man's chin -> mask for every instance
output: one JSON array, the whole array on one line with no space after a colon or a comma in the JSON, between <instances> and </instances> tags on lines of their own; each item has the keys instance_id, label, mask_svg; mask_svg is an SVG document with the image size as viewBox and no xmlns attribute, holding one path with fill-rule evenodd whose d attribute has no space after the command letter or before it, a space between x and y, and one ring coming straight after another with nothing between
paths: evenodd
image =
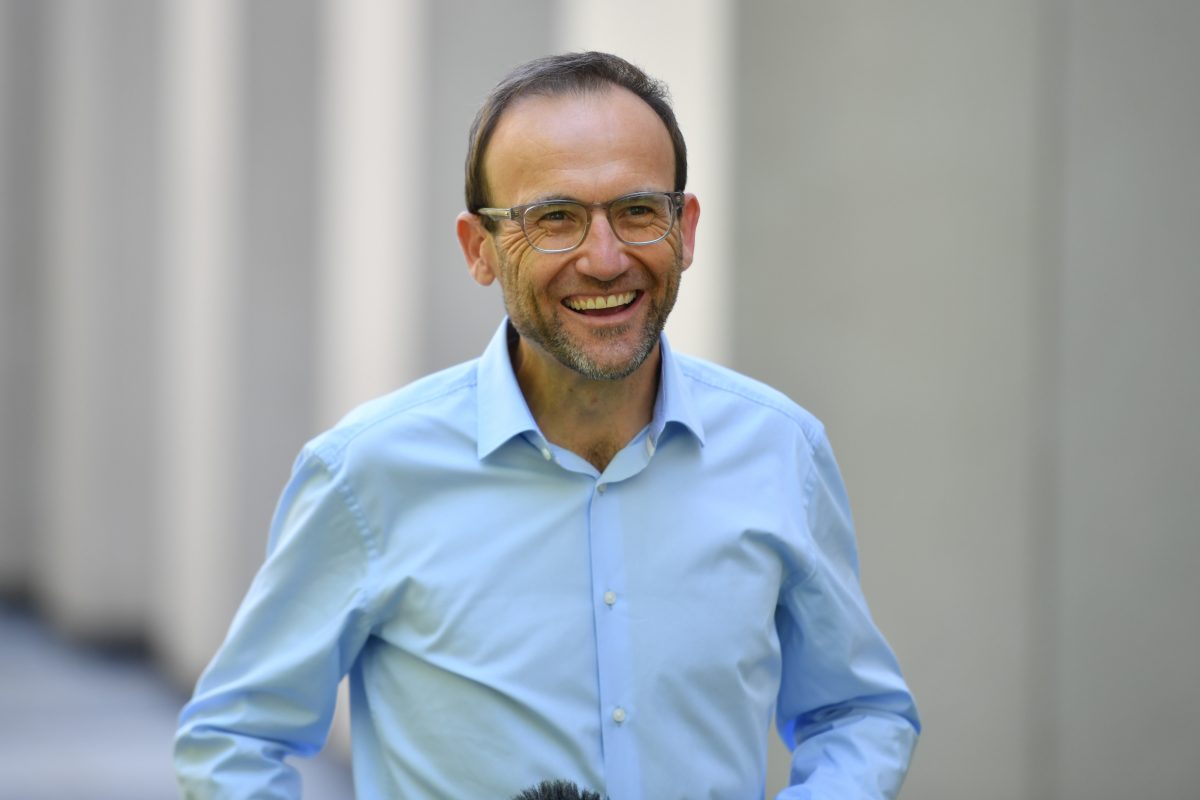
<instances>
[{"instance_id":1,"label":"man's chin","mask_svg":"<svg viewBox=\"0 0 1200 800\"><path fill-rule=\"evenodd\" d=\"M653 350L653 345L642 344L615 348L611 346L587 348L571 347L558 352L560 363L587 378L600 381L616 381L629 377L643 365Z\"/></svg>"},{"instance_id":2,"label":"man's chin","mask_svg":"<svg viewBox=\"0 0 1200 800\"><path fill-rule=\"evenodd\" d=\"M617 381L629 377L641 367L657 345L659 336L658 329L648 330L647 320L631 320L625 325L579 330L567 320L544 321L540 324L529 324L530 320L512 316L510 312L510 320L521 337L566 368L588 379L600 381Z\"/></svg>"}]
</instances>

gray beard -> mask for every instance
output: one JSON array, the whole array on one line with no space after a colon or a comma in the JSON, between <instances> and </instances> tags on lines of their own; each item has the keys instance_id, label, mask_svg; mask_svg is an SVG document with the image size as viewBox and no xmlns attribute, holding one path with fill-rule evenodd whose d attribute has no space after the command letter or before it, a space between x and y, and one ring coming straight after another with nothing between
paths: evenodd
<instances>
[{"instance_id":1,"label":"gray beard","mask_svg":"<svg viewBox=\"0 0 1200 800\"><path fill-rule=\"evenodd\" d=\"M563 365L590 380L613 381L624 379L641 367L659 341L660 335L677 298L682 271L680 267L681 259L677 256L672 275L667 277L666 293L660 306L652 302L637 349L626 362L607 368L600 365L587 353L586 349L568 335L561 324L554 320L547 320L534 310L533 329L529 329L525 319L513 314L508 295L504 291L504 301L511 323L521 337L538 345ZM616 339L626 331L620 330L598 334ZM503 266L506 271L510 266L504 262Z\"/></svg>"},{"instance_id":2,"label":"gray beard","mask_svg":"<svg viewBox=\"0 0 1200 800\"><path fill-rule=\"evenodd\" d=\"M637 350L624 364L606 368L597 363L563 331L562 327L556 325L551 329L549 341L538 343L564 365L591 380L602 381L614 381L626 378L638 369L645 361L657 343L662 329L658 313L648 315ZM611 338L615 338L620 332L612 332Z\"/></svg>"}]
</instances>

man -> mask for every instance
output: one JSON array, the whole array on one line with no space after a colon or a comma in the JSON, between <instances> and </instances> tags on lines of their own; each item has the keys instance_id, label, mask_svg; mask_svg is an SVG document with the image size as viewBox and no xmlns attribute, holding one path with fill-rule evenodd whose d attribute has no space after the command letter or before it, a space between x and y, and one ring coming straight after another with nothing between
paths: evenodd
<instances>
[{"instance_id":1,"label":"man","mask_svg":"<svg viewBox=\"0 0 1200 800\"><path fill-rule=\"evenodd\" d=\"M469 270L480 284L499 282L508 316L480 359L434 375L361 408L303 449L273 522L267 559L181 721L176 753L181 784L194 797L288 797L299 791L285 756L312 754L323 745L340 677L350 674L354 773L358 798L477 798L509 796L547 777L597 789L613 800L731 800L762 797L771 714L793 755L792 783L780 798L878 798L897 794L919 731L913 701L862 597L847 498L821 424L781 394L734 373L672 352L662 330L692 257L700 204L685 192L687 151L662 86L616 56L588 53L541 59L518 68L493 91L474 121L467 164L468 210L456 222Z\"/></svg>"}]
</instances>

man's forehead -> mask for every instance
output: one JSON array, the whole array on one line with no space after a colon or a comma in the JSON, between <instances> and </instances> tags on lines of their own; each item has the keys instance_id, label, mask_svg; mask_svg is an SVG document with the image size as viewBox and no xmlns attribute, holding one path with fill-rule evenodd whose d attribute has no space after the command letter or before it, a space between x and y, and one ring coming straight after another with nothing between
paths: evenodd
<instances>
[{"instance_id":1,"label":"man's forehead","mask_svg":"<svg viewBox=\"0 0 1200 800\"><path fill-rule=\"evenodd\" d=\"M495 181L528 176L529 170L555 169L583 171L614 161L637 163L640 169L650 172L667 171L666 181L673 181L674 151L666 125L651 106L631 91L617 85L592 91L528 95L514 102L504 113L498 122L485 153L484 168L487 183L496 190Z\"/></svg>"}]
</instances>

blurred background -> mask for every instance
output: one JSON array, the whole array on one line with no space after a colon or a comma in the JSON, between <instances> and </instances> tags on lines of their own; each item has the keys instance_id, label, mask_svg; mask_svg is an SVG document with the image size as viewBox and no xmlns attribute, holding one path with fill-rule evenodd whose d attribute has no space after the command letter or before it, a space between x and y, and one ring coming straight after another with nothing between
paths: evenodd
<instances>
[{"instance_id":1,"label":"blurred background","mask_svg":"<svg viewBox=\"0 0 1200 800\"><path fill-rule=\"evenodd\" d=\"M866 593L912 684L926 726L904 797L933 799L1200 798L1200 155L1200 4L1186 0L916 0L909 2L434 0L0 0L0 797L170 797L173 717L216 647L263 553L271 510L301 444L362 400L480 352L503 312L497 291L471 283L454 238L468 125L483 95L513 64L548 52L597 47L623 55L669 83L691 151L691 183L703 206L697 255L669 329L675 345L781 387L826 422L855 506ZM310 788L308 797L346 796L342 734ZM771 767L773 789L787 774L778 750Z\"/></svg>"}]
</instances>

